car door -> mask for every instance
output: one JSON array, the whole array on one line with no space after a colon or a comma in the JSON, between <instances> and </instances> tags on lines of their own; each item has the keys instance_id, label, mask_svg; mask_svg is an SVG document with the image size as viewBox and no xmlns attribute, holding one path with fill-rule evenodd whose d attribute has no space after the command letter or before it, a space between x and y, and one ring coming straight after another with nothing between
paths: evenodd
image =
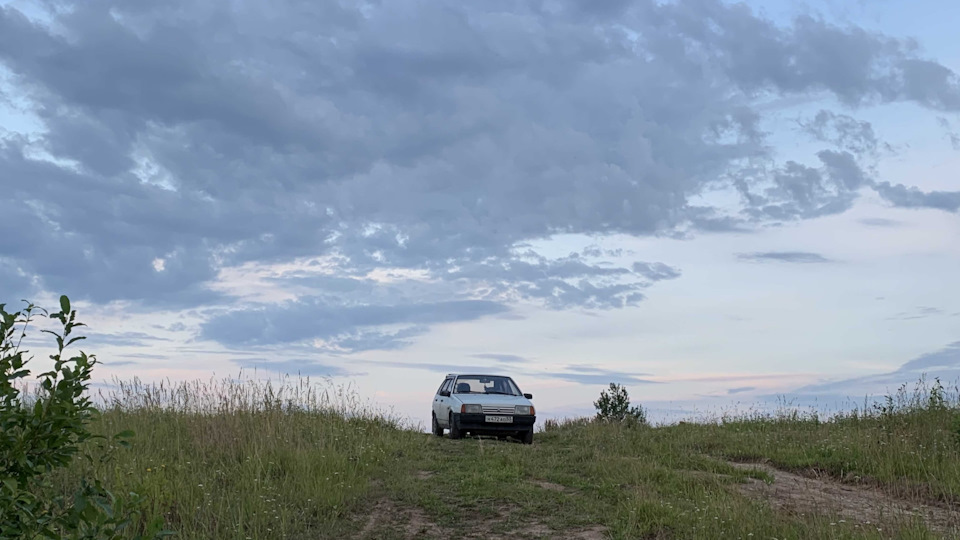
<instances>
[{"instance_id":1,"label":"car door","mask_svg":"<svg viewBox=\"0 0 960 540\"><path fill-rule=\"evenodd\" d=\"M446 378L439 388L435 397L433 405L433 412L438 421L442 425L446 425L448 416L445 407L446 403L445 401L447 398L441 394L450 389L451 379Z\"/></svg>"}]
</instances>

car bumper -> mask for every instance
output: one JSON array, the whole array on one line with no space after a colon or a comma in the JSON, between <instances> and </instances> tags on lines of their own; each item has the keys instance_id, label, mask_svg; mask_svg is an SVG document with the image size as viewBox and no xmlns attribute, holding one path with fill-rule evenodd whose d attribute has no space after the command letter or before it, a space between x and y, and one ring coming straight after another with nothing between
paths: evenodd
<instances>
[{"instance_id":1,"label":"car bumper","mask_svg":"<svg viewBox=\"0 0 960 540\"><path fill-rule=\"evenodd\" d=\"M512 415L513 423L492 423L486 422L486 415L482 414L476 414L454 413L453 420L460 430L464 432L479 433L503 433L520 432L533 430L536 419L535 415Z\"/></svg>"}]
</instances>

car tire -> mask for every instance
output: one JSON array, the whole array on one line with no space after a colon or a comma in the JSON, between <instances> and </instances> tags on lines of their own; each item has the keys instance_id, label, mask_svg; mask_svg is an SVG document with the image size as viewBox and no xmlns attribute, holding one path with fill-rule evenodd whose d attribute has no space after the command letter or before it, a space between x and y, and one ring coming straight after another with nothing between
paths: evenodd
<instances>
[{"instance_id":1,"label":"car tire","mask_svg":"<svg viewBox=\"0 0 960 540\"><path fill-rule=\"evenodd\" d=\"M462 432L456 424L452 415L452 413L449 418L449 435L451 439L458 439L462 438Z\"/></svg>"},{"instance_id":2,"label":"car tire","mask_svg":"<svg viewBox=\"0 0 960 540\"><path fill-rule=\"evenodd\" d=\"M527 431L526 431L521 434L521 440L523 444L533 444L533 437L534 433L532 429Z\"/></svg>"},{"instance_id":3,"label":"car tire","mask_svg":"<svg viewBox=\"0 0 960 540\"><path fill-rule=\"evenodd\" d=\"M443 434L443 428L439 424L436 418L435 414L432 414L432 433L440 438Z\"/></svg>"}]
</instances>

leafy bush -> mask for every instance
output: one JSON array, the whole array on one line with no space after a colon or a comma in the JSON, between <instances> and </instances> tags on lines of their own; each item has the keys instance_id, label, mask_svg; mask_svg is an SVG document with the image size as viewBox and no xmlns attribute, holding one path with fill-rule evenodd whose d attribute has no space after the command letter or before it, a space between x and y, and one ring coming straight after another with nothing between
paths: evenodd
<instances>
[{"instance_id":1,"label":"leafy bush","mask_svg":"<svg viewBox=\"0 0 960 540\"><path fill-rule=\"evenodd\" d=\"M596 420L607 422L628 422L647 425L646 412L641 406L631 406L629 395L625 387L615 383L610 383L609 390L602 391L600 397L594 404L597 411Z\"/></svg>"},{"instance_id":2,"label":"leafy bush","mask_svg":"<svg viewBox=\"0 0 960 540\"><path fill-rule=\"evenodd\" d=\"M23 310L10 313L0 303L0 449L0 539L111 539L162 536L159 523L147 525L138 522L140 499L132 493L128 501L115 496L95 479L81 478L80 486L71 497L57 496L51 486L51 477L59 470L67 467L78 457L100 465L109 459L113 448L126 446L130 432L121 433L108 440L92 434L87 427L98 413L86 393L96 359L82 352L67 359L63 358L64 349L84 338L73 335L75 329L84 325L76 321L76 311L71 310L69 299L63 295L60 299L60 311L52 314L28 304ZM31 373L28 365L32 359L21 346L37 311L60 322L60 331L41 330L55 337L57 353L50 356L54 369L40 374L36 394L24 395L25 380Z\"/></svg>"}]
</instances>

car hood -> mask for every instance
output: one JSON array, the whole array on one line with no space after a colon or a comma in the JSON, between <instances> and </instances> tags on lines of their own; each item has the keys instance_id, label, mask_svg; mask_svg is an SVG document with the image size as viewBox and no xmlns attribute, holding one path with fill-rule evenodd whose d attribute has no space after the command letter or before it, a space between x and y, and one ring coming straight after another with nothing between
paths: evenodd
<instances>
[{"instance_id":1,"label":"car hood","mask_svg":"<svg viewBox=\"0 0 960 540\"><path fill-rule=\"evenodd\" d=\"M522 396L514 396L495 394L453 394L461 403L468 404L493 405L533 405L528 399Z\"/></svg>"}]
</instances>

